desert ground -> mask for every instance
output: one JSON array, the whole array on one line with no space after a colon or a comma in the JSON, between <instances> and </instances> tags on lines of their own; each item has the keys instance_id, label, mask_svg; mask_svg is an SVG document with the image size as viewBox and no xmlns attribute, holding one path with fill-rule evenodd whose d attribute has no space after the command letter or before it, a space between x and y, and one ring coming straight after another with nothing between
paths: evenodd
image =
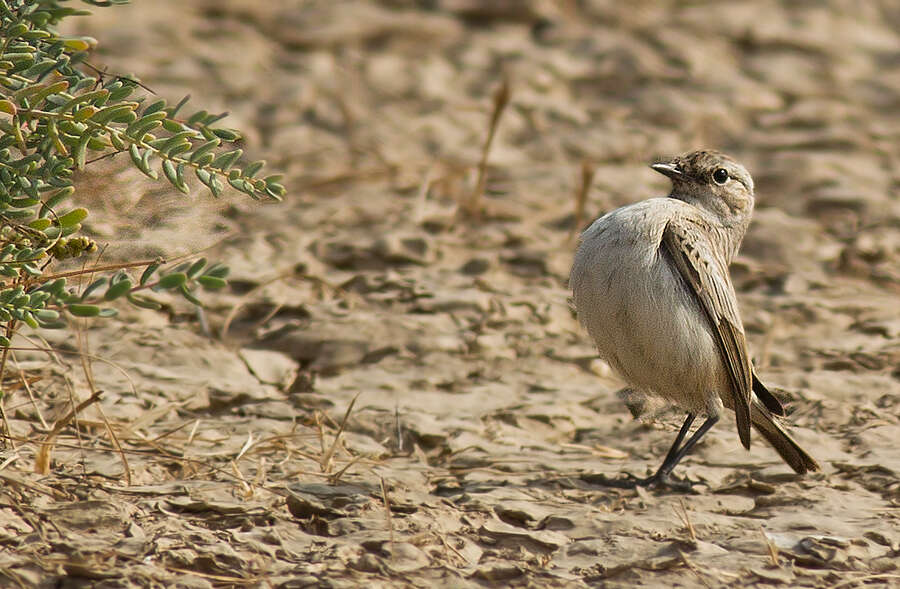
<instances>
[{"instance_id":1,"label":"desert ground","mask_svg":"<svg viewBox=\"0 0 900 589\"><path fill-rule=\"evenodd\" d=\"M92 210L86 229L104 246L103 263L196 254L231 265L229 289L206 296L203 313L173 298L161 313L121 306L118 317L81 324L74 332L42 333L56 353L16 352L14 367L31 384L3 396L11 435L0 453L0 585L7 587L823 587L900 587L900 39L900 16L892 2L505 0L281 0L137 0L67 22L67 30L99 39L94 62L113 74L132 74L171 103L190 93L193 108L229 112L227 123L245 132L244 150L284 175L288 194L283 204L259 203L233 193L216 200L198 188L189 198L142 176L124 156L96 163L80 176L78 197ZM604 211L669 191L668 180L646 167L656 159L703 147L724 150L746 165L756 180L757 210L732 272L756 369L789 407L789 430L821 462L823 472L797 477L757 435L749 452L742 448L729 413L675 472L695 482L692 493L612 489L596 484L597 476L653 472L684 417L661 402L623 403L620 379L599 359L571 309L567 280L578 232ZM484 164L483 155L496 98L505 86L510 93ZM48 435L76 404L98 394L61 431ZM583 215L575 207L586 176L590 180Z\"/></svg>"}]
</instances>

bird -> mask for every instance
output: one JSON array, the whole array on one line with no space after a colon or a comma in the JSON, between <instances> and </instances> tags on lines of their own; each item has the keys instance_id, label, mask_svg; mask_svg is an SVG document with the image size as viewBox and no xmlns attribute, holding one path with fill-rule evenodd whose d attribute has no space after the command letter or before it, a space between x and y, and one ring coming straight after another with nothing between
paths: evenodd
<instances>
[{"instance_id":1,"label":"bird","mask_svg":"<svg viewBox=\"0 0 900 589\"><path fill-rule=\"evenodd\" d=\"M689 488L691 483L672 477L673 468L720 419L725 408L734 411L741 444L749 451L752 426L798 475L821 469L818 463L786 431L777 419L786 415L783 405L759 379L751 363L736 294L728 270L750 223L754 205L754 183L747 169L731 157L715 150L698 150L652 164L651 168L671 179L672 188L668 196L651 198L615 209L594 221L581 235L569 277L578 319L592 338L601 357L635 389L664 398L688 414L660 468L650 477L601 478L608 486ZM696 417L705 415L705 421L688 437Z\"/></svg>"}]
</instances>

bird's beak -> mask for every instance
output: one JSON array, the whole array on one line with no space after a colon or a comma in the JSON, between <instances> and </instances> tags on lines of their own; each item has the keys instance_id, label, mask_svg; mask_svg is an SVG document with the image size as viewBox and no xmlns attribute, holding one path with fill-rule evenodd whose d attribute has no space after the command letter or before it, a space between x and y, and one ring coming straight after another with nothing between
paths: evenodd
<instances>
[{"instance_id":1,"label":"bird's beak","mask_svg":"<svg viewBox=\"0 0 900 589\"><path fill-rule=\"evenodd\" d=\"M667 163L664 162L652 164L650 167L654 170L670 178L675 179L682 177L683 173L679 165L672 163Z\"/></svg>"}]
</instances>

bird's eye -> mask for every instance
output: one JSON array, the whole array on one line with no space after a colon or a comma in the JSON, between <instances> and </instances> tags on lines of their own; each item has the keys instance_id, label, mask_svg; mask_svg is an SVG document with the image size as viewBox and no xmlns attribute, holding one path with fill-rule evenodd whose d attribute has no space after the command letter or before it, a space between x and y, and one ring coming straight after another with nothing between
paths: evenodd
<instances>
[{"instance_id":1,"label":"bird's eye","mask_svg":"<svg viewBox=\"0 0 900 589\"><path fill-rule=\"evenodd\" d=\"M716 183L720 185L724 185L727 181L729 177L728 171L723 168L719 168L714 171L713 175L713 179Z\"/></svg>"}]
</instances>

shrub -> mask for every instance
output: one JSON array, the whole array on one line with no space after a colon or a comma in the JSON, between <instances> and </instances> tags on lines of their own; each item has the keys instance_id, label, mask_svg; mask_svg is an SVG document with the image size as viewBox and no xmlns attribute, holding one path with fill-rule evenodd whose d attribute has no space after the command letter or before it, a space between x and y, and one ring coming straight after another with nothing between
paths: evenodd
<instances>
[{"instance_id":1,"label":"shrub","mask_svg":"<svg viewBox=\"0 0 900 589\"><path fill-rule=\"evenodd\" d=\"M156 308L160 305L148 294L160 290L175 291L198 306L197 290L223 288L228 268L203 259L172 266L162 262L127 264L70 272L57 272L58 262L97 251L96 243L79 232L89 210L77 205L78 194L72 173L103 157L126 157L143 173L156 180L161 174L175 189L188 194L191 175L216 197L228 186L255 199L280 199L285 191L278 176L258 177L265 163L261 161L238 165L243 153L233 145L242 138L237 131L218 126L224 115L200 111L182 115L187 99L173 105L150 97L138 79L105 75L86 61L97 42L90 38L61 37L56 28L63 19L88 12L68 6L64 0L0 0L0 241L0 348L9 348L11 336L24 324L32 328L65 328L68 316L93 317L116 314L103 304L123 297L137 306ZM85 271L100 276L78 293L66 280ZM84 0L96 6L119 4L125 0Z\"/></svg>"}]
</instances>

